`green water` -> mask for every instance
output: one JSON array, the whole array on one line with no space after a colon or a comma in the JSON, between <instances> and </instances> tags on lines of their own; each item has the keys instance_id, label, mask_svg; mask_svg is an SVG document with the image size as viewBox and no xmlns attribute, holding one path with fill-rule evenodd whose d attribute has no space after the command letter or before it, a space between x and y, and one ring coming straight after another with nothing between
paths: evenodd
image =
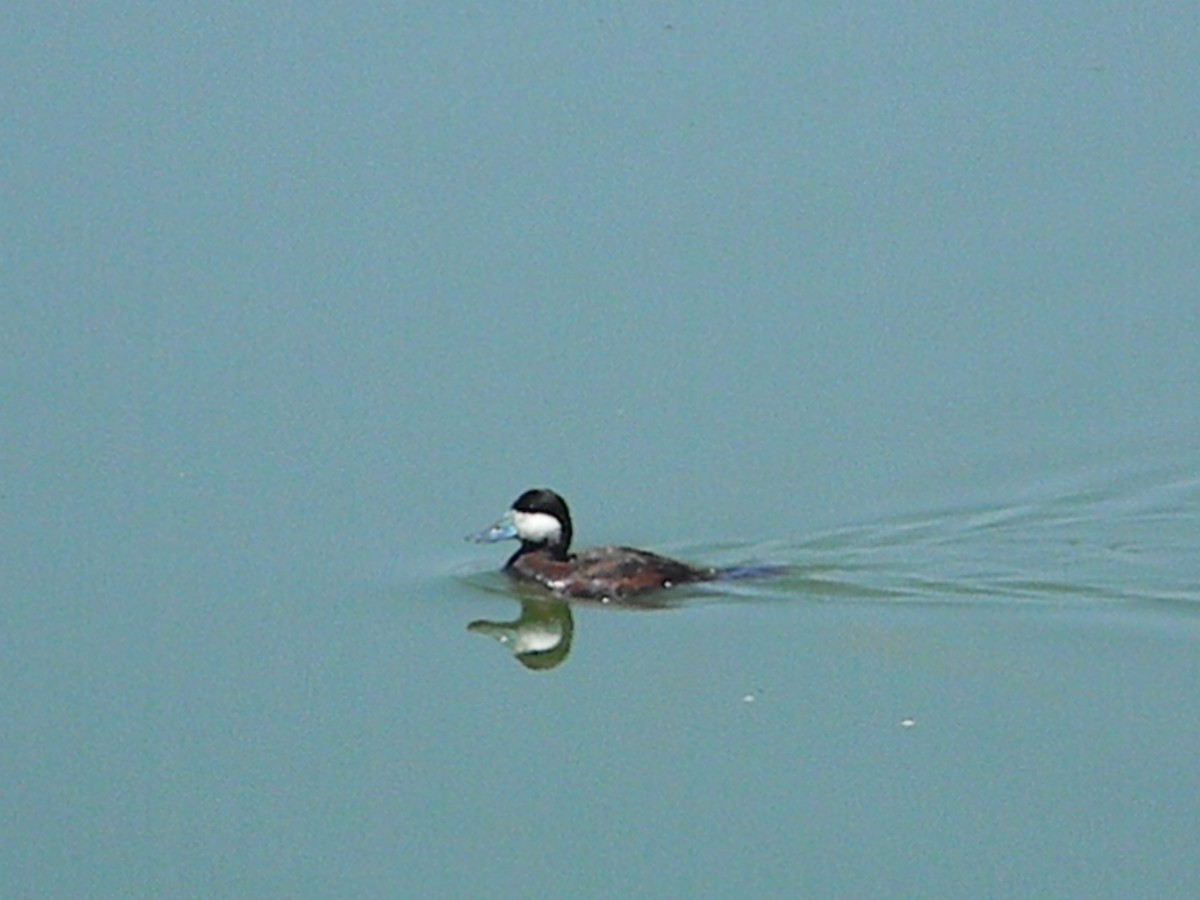
<instances>
[{"instance_id":1,"label":"green water","mask_svg":"<svg viewBox=\"0 0 1200 900\"><path fill-rule=\"evenodd\" d=\"M1197 890L1200 471L1200 234L1194 200L1200 45L1190 9L749 9L595 6L535 10L207 8L165 3L135 11L22 9L0 35L5 81L0 464L0 895L6 897L1195 897ZM634 544L710 565L786 565L786 575L673 591L656 610L565 605L521 594L498 573L505 551L463 542L530 486L555 487L572 503L578 544Z\"/></svg>"}]
</instances>

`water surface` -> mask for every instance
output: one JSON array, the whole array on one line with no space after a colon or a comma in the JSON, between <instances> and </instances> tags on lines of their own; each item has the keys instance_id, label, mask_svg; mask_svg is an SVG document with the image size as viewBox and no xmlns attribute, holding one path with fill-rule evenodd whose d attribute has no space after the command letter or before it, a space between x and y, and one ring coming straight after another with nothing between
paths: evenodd
<instances>
[{"instance_id":1,"label":"water surface","mask_svg":"<svg viewBox=\"0 0 1200 900\"><path fill-rule=\"evenodd\" d=\"M7 897L653 896L1192 897L1198 894L1197 522L1200 247L1196 178L1200 36L1191 7L728 7L380 8L212 7L167 2L141 8L32 6L11 13L2 32L0 427L0 895ZM460 541L532 485L555 487L571 501L580 544L629 543L716 565L785 564L788 576L672 592L661 610L566 607L520 596L497 572L503 554Z\"/></svg>"}]
</instances>

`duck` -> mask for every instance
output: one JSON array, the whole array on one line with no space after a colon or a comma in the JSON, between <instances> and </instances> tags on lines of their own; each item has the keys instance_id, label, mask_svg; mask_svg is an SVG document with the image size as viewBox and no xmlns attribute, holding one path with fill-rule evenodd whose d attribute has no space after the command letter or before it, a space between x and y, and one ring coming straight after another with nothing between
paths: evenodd
<instances>
[{"instance_id":1,"label":"duck","mask_svg":"<svg viewBox=\"0 0 1200 900\"><path fill-rule=\"evenodd\" d=\"M468 539L480 543L492 543L512 539L520 540L520 546L506 561L502 570L518 582L534 584L560 597L611 601L685 585L715 580L731 570L696 566L649 551L623 546L603 546L572 552L573 527L569 508L562 496L550 489L536 488L524 491L498 521Z\"/></svg>"}]
</instances>

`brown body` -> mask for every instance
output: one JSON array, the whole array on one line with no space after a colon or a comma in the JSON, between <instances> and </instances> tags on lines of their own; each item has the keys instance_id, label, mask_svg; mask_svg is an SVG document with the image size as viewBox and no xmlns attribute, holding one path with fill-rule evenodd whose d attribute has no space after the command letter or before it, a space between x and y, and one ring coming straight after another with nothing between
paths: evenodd
<instances>
[{"instance_id":1,"label":"brown body","mask_svg":"<svg viewBox=\"0 0 1200 900\"><path fill-rule=\"evenodd\" d=\"M511 558L504 569L519 580L535 582L562 596L591 599L615 599L671 587L675 585L708 581L719 576L714 568L697 568L651 552L626 547L604 546L589 549L576 554L562 554L549 547L520 551Z\"/></svg>"}]
</instances>

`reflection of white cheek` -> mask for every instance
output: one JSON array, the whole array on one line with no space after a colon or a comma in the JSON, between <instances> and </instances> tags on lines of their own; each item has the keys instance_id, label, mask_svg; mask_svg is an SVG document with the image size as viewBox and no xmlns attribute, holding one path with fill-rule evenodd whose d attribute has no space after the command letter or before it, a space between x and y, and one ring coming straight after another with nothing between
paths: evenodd
<instances>
[{"instance_id":1,"label":"reflection of white cheek","mask_svg":"<svg viewBox=\"0 0 1200 900\"><path fill-rule=\"evenodd\" d=\"M512 519L519 537L523 540L537 543L554 541L561 535L561 528L557 519L546 513L536 513L514 511Z\"/></svg>"}]
</instances>

